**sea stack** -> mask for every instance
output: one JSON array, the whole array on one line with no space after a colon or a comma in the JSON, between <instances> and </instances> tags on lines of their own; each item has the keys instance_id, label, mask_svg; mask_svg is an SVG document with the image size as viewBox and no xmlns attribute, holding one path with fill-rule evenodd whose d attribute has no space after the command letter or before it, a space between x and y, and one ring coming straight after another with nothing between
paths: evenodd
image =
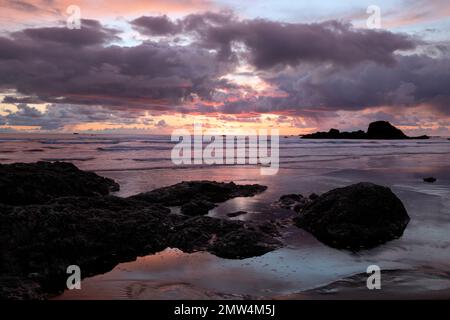
<instances>
[{"instance_id":1,"label":"sea stack","mask_svg":"<svg viewBox=\"0 0 450 320\"><path fill-rule=\"evenodd\" d=\"M416 139L429 139L429 137L425 135L424 136L410 137L405 134L399 129L394 126L387 121L377 121L369 124L367 132L361 130L350 132L341 132L337 129L332 128L327 132L318 132L311 134L303 135L301 139L357 139L380 140L393 140Z\"/></svg>"}]
</instances>

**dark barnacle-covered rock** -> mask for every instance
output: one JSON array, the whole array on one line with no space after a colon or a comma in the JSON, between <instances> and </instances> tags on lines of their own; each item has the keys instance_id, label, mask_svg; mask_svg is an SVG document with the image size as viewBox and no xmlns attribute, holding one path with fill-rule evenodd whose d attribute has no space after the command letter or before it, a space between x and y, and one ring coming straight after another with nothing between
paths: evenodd
<instances>
[{"instance_id":1,"label":"dark barnacle-covered rock","mask_svg":"<svg viewBox=\"0 0 450 320\"><path fill-rule=\"evenodd\" d=\"M359 183L347 187L335 189L323 194L303 207L300 212L299 216L294 219L296 225L310 232L319 240L333 247L355 250L374 247L385 242L398 238L402 235L409 221L409 217L401 201L389 188L369 183Z\"/></svg>"}]
</instances>

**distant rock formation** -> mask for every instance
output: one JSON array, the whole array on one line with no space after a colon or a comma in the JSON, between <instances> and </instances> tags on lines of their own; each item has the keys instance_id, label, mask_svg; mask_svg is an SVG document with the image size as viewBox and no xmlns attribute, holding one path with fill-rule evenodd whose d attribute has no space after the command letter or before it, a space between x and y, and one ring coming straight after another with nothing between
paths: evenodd
<instances>
[{"instance_id":1,"label":"distant rock formation","mask_svg":"<svg viewBox=\"0 0 450 320\"><path fill-rule=\"evenodd\" d=\"M311 134L303 135L301 139L370 139L374 140L379 139L391 140L402 139L429 139L429 137L425 135L416 137L409 137L400 130L386 121L377 121L369 124L367 132L362 131L362 130L350 132L341 132L336 129L331 129L327 132L318 132Z\"/></svg>"}]
</instances>

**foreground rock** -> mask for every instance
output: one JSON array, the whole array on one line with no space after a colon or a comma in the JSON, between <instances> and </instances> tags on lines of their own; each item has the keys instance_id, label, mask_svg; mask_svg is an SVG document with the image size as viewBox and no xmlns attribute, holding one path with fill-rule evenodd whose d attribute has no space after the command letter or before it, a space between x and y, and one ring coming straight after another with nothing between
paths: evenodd
<instances>
[{"instance_id":1,"label":"foreground rock","mask_svg":"<svg viewBox=\"0 0 450 320\"><path fill-rule=\"evenodd\" d=\"M425 135L416 137L409 137L400 130L386 121L377 121L369 124L367 132L362 131L362 130L350 132L341 132L336 129L331 129L327 132L318 132L302 136L303 139L374 139L372 140L381 139L391 140L396 139L429 139L429 137Z\"/></svg>"},{"instance_id":2,"label":"foreground rock","mask_svg":"<svg viewBox=\"0 0 450 320\"><path fill-rule=\"evenodd\" d=\"M282 195L278 201L274 204L281 208L286 209L292 210L296 212L300 212L303 208L304 207L313 200L317 199L319 197L316 193L311 193L308 197L308 198L305 197L300 194L288 194Z\"/></svg>"},{"instance_id":3,"label":"foreground rock","mask_svg":"<svg viewBox=\"0 0 450 320\"><path fill-rule=\"evenodd\" d=\"M109 271L118 263L132 260L139 256L155 253L169 247L176 247L188 252L204 250L225 258L239 259L260 255L280 247L281 243L268 233L249 224L206 217L191 218L180 215L170 214L170 210L157 204L131 203L121 198L109 196L91 198L75 197L58 199L50 204L18 207L1 207L0 224L0 242L1 246L0 281L3 287L0 298L20 297L27 291L25 298L45 297L47 293L56 293L64 288L67 276L66 267L73 264L79 265L85 277ZM10 289L6 292L4 282L10 283Z\"/></svg>"},{"instance_id":4,"label":"foreground rock","mask_svg":"<svg viewBox=\"0 0 450 320\"><path fill-rule=\"evenodd\" d=\"M205 250L210 252L220 257L234 259L242 259L261 255L280 247L281 243L273 237L277 232L273 225L269 222L263 223L259 225L227 220L217 219L209 217L194 217L183 221L174 227L173 231L170 235L170 242L171 246L181 249L186 252Z\"/></svg>"},{"instance_id":5,"label":"foreground rock","mask_svg":"<svg viewBox=\"0 0 450 320\"><path fill-rule=\"evenodd\" d=\"M106 195L113 191L119 191L119 185L110 179L99 176L92 172L81 171L77 167L70 163L58 162L38 162L36 163L28 163L0 164L0 203L15 205L35 204L44 203L53 198L65 196L87 196Z\"/></svg>"},{"instance_id":6,"label":"foreground rock","mask_svg":"<svg viewBox=\"0 0 450 320\"><path fill-rule=\"evenodd\" d=\"M153 190L149 192L143 193L130 197L130 199L134 199L144 201L148 203L157 203L168 206L180 206L195 201L205 201L215 203L220 203L235 197L248 197L253 196L266 190L266 186L254 184L255 185L237 185L233 182L226 183L211 181L184 181L174 185Z\"/></svg>"},{"instance_id":7,"label":"foreground rock","mask_svg":"<svg viewBox=\"0 0 450 320\"><path fill-rule=\"evenodd\" d=\"M225 258L240 259L260 255L275 249L283 245L276 239L277 233L276 227L269 223L262 225L246 222L225 220L208 217L190 217L186 215L172 214L170 209L165 206L169 201L169 197L163 197L161 203L145 201L140 197L122 198L109 195L103 196L82 196L55 197L42 204L16 206L0 203L0 299L41 299L60 292L65 288L67 276L66 270L69 265L79 265L84 277L106 272L121 262L132 260L139 256L155 253L169 247L179 248L188 252L204 250ZM241 186L205 181L184 184L182 188L187 194L196 195L190 186L196 191L201 190L211 199L222 200L225 196L217 197L206 186L224 188L229 191L227 196L248 195L257 190L263 190L262 186ZM74 179L87 179L84 172L70 168L74 172ZM57 171L52 173L58 183L62 178ZM93 181L85 181L89 184L99 180L97 175L90 175ZM46 172L48 164L39 164ZM30 183L38 184L29 177ZM13 173L17 169L12 165ZM207 205L216 205L210 201ZM44 186L46 191L51 186Z\"/></svg>"},{"instance_id":8,"label":"foreground rock","mask_svg":"<svg viewBox=\"0 0 450 320\"><path fill-rule=\"evenodd\" d=\"M275 205L277 205L282 208L287 209L289 209L298 212L308 203L312 200L310 199L317 197L317 195L313 194L311 194L308 199L302 196L304 195L298 194L288 194L286 195L282 195Z\"/></svg>"},{"instance_id":9,"label":"foreground rock","mask_svg":"<svg viewBox=\"0 0 450 320\"><path fill-rule=\"evenodd\" d=\"M374 247L378 245L397 238L401 236L409 221L409 217L402 203L390 189L370 183L360 183L346 187L331 190L305 205L301 210L299 216L294 219L296 225L310 232L319 240L333 247L354 250Z\"/></svg>"},{"instance_id":10,"label":"foreground rock","mask_svg":"<svg viewBox=\"0 0 450 320\"><path fill-rule=\"evenodd\" d=\"M247 214L247 212L245 211L237 211L235 212L227 213L227 217L233 218L236 217Z\"/></svg>"},{"instance_id":11,"label":"foreground rock","mask_svg":"<svg viewBox=\"0 0 450 320\"><path fill-rule=\"evenodd\" d=\"M190 202L186 203L181 206L181 213L186 215L193 216L204 215L208 214L209 210L210 210L217 206L217 205L211 202L204 200L191 200Z\"/></svg>"},{"instance_id":12,"label":"foreground rock","mask_svg":"<svg viewBox=\"0 0 450 320\"><path fill-rule=\"evenodd\" d=\"M278 203L280 207L288 209L292 209L294 205L303 200L305 198L300 194L288 194L286 195L282 195L279 200Z\"/></svg>"}]
</instances>

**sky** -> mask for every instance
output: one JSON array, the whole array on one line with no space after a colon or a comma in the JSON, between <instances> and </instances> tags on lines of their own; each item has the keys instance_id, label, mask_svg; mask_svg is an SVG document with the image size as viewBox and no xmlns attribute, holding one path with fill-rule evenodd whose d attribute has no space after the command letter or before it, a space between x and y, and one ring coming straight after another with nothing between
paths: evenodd
<instances>
[{"instance_id":1,"label":"sky","mask_svg":"<svg viewBox=\"0 0 450 320\"><path fill-rule=\"evenodd\" d=\"M222 132L260 128L277 128L283 134L304 134L333 127L343 130L365 129L372 120L387 120L411 135L424 134L450 136L450 0L349 0L345 1L231 0L128 0L26 0L20 1L0 0L0 132L65 132L170 134L174 129L191 128L194 122ZM77 18L69 8L79 8L79 28L73 28Z\"/></svg>"}]
</instances>

